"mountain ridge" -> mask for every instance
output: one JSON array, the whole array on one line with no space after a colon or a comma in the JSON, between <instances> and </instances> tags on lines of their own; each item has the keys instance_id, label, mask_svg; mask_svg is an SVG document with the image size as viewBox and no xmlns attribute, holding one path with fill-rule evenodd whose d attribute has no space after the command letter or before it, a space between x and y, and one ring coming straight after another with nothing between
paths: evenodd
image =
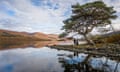
<instances>
[{"instance_id":1,"label":"mountain ridge","mask_svg":"<svg viewBox=\"0 0 120 72\"><path fill-rule=\"evenodd\" d=\"M41 32L27 33L29 32L20 32L7 30L0 29L0 37L3 38L1 37L6 38L4 37L9 38L13 37L13 38L17 37L21 38L19 37L23 38L21 37L29 38L33 38L33 40L35 39L38 40L36 39L40 40L38 39L43 40L57 40L58 39L58 35L52 34L48 35L50 34L46 34Z\"/></svg>"}]
</instances>

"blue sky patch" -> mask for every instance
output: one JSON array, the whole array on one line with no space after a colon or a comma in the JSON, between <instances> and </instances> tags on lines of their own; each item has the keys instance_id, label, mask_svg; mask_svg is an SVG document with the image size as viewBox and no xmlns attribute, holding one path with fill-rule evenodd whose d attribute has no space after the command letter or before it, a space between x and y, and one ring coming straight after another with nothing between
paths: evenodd
<instances>
[{"instance_id":1,"label":"blue sky patch","mask_svg":"<svg viewBox=\"0 0 120 72\"><path fill-rule=\"evenodd\" d=\"M7 10L6 13L10 16L14 16L15 14L16 13L12 10Z\"/></svg>"},{"instance_id":2,"label":"blue sky patch","mask_svg":"<svg viewBox=\"0 0 120 72\"><path fill-rule=\"evenodd\" d=\"M63 16L67 17L70 16L71 13L72 15L71 8L69 8L64 12Z\"/></svg>"},{"instance_id":3,"label":"blue sky patch","mask_svg":"<svg viewBox=\"0 0 120 72\"><path fill-rule=\"evenodd\" d=\"M51 0L48 0L48 2L45 4L50 8L54 7L53 6L53 5L50 1Z\"/></svg>"},{"instance_id":4,"label":"blue sky patch","mask_svg":"<svg viewBox=\"0 0 120 72\"><path fill-rule=\"evenodd\" d=\"M55 10L59 9L60 5L59 7L59 4L57 4L52 8Z\"/></svg>"},{"instance_id":5,"label":"blue sky patch","mask_svg":"<svg viewBox=\"0 0 120 72\"><path fill-rule=\"evenodd\" d=\"M15 15L15 11L14 11L7 6L8 5L2 4L0 6L1 13L2 12L10 16L14 16Z\"/></svg>"},{"instance_id":6,"label":"blue sky patch","mask_svg":"<svg viewBox=\"0 0 120 72\"><path fill-rule=\"evenodd\" d=\"M43 0L31 0L31 1L34 6L42 6L43 4Z\"/></svg>"}]
</instances>

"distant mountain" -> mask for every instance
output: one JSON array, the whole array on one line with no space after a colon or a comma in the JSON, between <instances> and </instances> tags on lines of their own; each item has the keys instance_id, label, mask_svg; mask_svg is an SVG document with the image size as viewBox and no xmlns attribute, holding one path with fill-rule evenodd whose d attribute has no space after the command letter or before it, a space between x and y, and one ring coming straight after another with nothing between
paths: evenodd
<instances>
[{"instance_id":1,"label":"distant mountain","mask_svg":"<svg viewBox=\"0 0 120 72\"><path fill-rule=\"evenodd\" d=\"M57 40L58 39L58 35L50 34L46 34L39 32L32 33L24 32L18 32L14 31L4 30L0 29L0 39L2 40L6 39L7 40L12 40L10 39L14 40L18 39L16 40Z\"/></svg>"},{"instance_id":2,"label":"distant mountain","mask_svg":"<svg viewBox=\"0 0 120 72\"><path fill-rule=\"evenodd\" d=\"M0 36L8 36L8 37L13 35L26 36L28 35L28 33L22 32L18 32L14 31L4 30L0 29Z\"/></svg>"},{"instance_id":3,"label":"distant mountain","mask_svg":"<svg viewBox=\"0 0 120 72\"><path fill-rule=\"evenodd\" d=\"M46 39L50 40L50 39L47 34L42 33L38 32L36 32L31 34L33 35L31 36L42 39Z\"/></svg>"},{"instance_id":4,"label":"distant mountain","mask_svg":"<svg viewBox=\"0 0 120 72\"><path fill-rule=\"evenodd\" d=\"M94 40L94 42L99 43L120 43L120 31L116 31L112 32L98 36L93 36L92 40Z\"/></svg>"},{"instance_id":5,"label":"distant mountain","mask_svg":"<svg viewBox=\"0 0 120 72\"><path fill-rule=\"evenodd\" d=\"M111 32L103 35L104 37L113 35L120 34L120 31L114 31L116 32Z\"/></svg>"},{"instance_id":6,"label":"distant mountain","mask_svg":"<svg viewBox=\"0 0 120 72\"><path fill-rule=\"evenodd\" d=\"M48 34L48 37L54 40L59 40L59 35L55 34Z\"/></svg>"}]
</instances>

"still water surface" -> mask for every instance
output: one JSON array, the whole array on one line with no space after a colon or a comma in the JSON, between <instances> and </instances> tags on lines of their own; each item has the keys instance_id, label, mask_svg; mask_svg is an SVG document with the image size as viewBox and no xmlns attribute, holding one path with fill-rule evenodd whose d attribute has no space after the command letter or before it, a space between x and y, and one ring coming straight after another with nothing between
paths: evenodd
<instances>
[{"instance_id":1,"label":"still water surface","mask_svg":"<svg viewBox=\"0 0 120 72\"><path fill-rule=\"evenodd\" d=\"M120 61L115 59L119 59L117 58L110 58L103 56L99 56L95 55L93 56L89 54L79 53L72 52L61 50L52 49L48 47L44 47L36 48L34 46L30 47L31 46L23 48L18 48L2 50L0 52L0 72L120 72Z\"/></svg>"}]
</instances>

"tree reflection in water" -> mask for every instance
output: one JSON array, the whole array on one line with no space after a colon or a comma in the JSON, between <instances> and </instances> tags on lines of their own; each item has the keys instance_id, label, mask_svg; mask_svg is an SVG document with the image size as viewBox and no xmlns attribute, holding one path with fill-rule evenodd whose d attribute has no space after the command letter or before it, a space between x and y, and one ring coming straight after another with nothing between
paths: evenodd
<instances>
[{"instance_id":1,"label":"tree reflection in water","mask_svg":"<svg viewBox=\"0 0 120 72\"><path fill-rule=\"evenodd\" d=\"M118 69L118 65L120 68L119 62L116 62L116 60L112 66L111 63L112 65L112 60L110 60L110 59L106 57L102 58L103 57L98 57L97 55L85 54L79 54L75 52L74 54L68 55L63 54L65 55L58 55L58 59L60 63L61 63L63 68L64 68L64 72L120 72L120 69Z\"/></svg>"}]
</instances>

